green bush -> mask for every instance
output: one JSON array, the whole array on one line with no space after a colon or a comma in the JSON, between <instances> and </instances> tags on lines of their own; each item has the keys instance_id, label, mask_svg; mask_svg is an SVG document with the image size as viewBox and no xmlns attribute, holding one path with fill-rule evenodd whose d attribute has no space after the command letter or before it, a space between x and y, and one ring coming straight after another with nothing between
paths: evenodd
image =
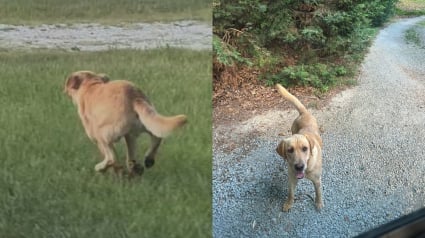
<instances>
[{"instance_id":1,"label":"green bush","mask_svg":"<svg viewBox=\"0 0 425 238\"><path fill-rule=\"evenodd\" d=\"M243 58L236 48L222 41L218 36L214 35L213 36L213 49L215 53L215 56L219 63L226 65L224 66L228 66L232 65L237 62L238 63L245 63L249 65L251 64L250 61L245 58Z\"/></svg>"},{"instance_id":2,"label":"green bush","mask_svg":"<svg viewBox=\"0 0 425 238\"><path fill-rule=\"evenodd\" d=\"M369 46L371 38L374 34L372 28L383 24L394 13L396 0L343 0L339 1L317 0L306 0L298 1L292 0L274 1L250 0L215 0L213 9L215 41L226 38L227 32L231 29L242 33L232 39L232 47L227 56L234 59L239 63L251 62L253 67L261 67L262 71L270 71L265 78L279 78L283 76L289 77L291 81L302 81L298 84L303 84L308 81L310 85L321 88L328 84L332 84L332 80L326 81L321 73L331 71L330 78L332 78L332 71L317 65L333 65L328 63L338 58L351 58L344 56L360 54ZM224 59L220 47L214 47L214 53L217 59ZM276 77L271 77L276 67L290 66L277 74ZM266 57L281 57L281 63L274 60L267 60ZM287 58L291 58L290 64L285 63ZM273 64L268 66L263 63L270 62ZM248 59L244 61L240 57ZM216 41L213 45L218 45Z\"/></svg>"},{"instance_id":3,"label":"green bush","mask_svg":"<svg viewBox=\"0 0 425 238\"><path fill-rule=\"evenodd\" d=\"M287 87L296 85L307 86L312 86L318 89L323 92L327 91L329 87L334 85L336 82L336 76L343 76L347 74L347 70L342 66L332 67L324 64L316 63L318 64L306 65L291 66L285 68L279 72L275 74L265 75L266 84L272 85L279 83Z\"/></svg>"},{"instance_id":4,"label":"green bush","mask_svg":"<svg viewBox=\"0 0 425 238\"><path fill-rule=\"evenodd\" d=\"M392 16L395 14L396 10L396 6L397 0L378 0L380 1L375 0L375 1L370 2L368 8L366 9L370 11L368 13L372 23L372 26L376 27L381 26Z\"/></svg>"}]
</instances>

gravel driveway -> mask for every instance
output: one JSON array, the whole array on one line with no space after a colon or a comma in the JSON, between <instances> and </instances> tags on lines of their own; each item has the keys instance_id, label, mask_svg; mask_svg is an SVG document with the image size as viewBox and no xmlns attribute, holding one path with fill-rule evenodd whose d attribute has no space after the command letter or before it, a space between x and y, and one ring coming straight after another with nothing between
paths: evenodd
<instances>
[{"instance_id":1,"label":"gravel driveway","mask_svg":"<svg viewBox=\"0 0 425 238\"><path fill-rule=\"evenodd\" d=\"M87 24L63 24L30 26L10 25L0 24L0 48L25 49L45 48L46 49L60 49L76 51L95 51L113 49L135 48L136 49L148 49L160 47L175 47L188 48L198 50L207 50L211 49L212 39L212 26L205 23L194 21L180 21L168 23L140 23L128 24L121 26L108 26L95 23Z\"/></svg>"},{"instance_id":2,"label":"gravel driveway","mask_svg":"<svg viewBox=\"0 0 425 238\"><path fill-rule=\"evenodd\" d=\"M324 146L323 184L324 208L321 212L316 212L313 201L314 189L310 181L303 179L298 184L294 206L288 214L281 211L284 200L287 196L287 172L286 164L275 152L280 132L289 133L291 123L298 114L294 111L273 111L236 124L228 125L214 125L213 132L213 237L351 237L425 206L425 50L405 43L404 32L425 17L400 20L381 30L363 63L357 87L347 90L336 96L328 107L322 110L311 110L324 130L323 136Z\"/></svg>"}]
</instances>

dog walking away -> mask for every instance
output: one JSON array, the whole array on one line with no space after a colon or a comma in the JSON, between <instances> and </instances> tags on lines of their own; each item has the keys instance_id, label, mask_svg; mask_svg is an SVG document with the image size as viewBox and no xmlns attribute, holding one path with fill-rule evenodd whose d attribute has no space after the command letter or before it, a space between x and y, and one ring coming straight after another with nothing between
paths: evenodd
<instances>
[{"instance_id":1,"label":"dog walking away","mask_svg":"<svg viewBox=\"0 0 425 238\"><path fill-rule=\"evenodd\" d=\"M142 91L135 87L131 82L123 80L118 80L110 81L107 76L89 71L79 71L71 74L67 79L65 85L65 92L72 100L77 107L78 113L86 133L91 140L97 145L104 159L94 167L96 171L104 171L111 167L115 169L120 168L115 161L115 154L113 143L124 137L127 149L126 162L129 173L142 175L144 167L136 161L136 140L139 134L145 132L149 134L151 139L151 145L149 149L146 153L144 163L147 168L152 167L154 164L156 154L162 139L169 135L173 131L186 123L187 119L185 115L179 115L170 117L166 117L159 114Z\"/></svg>"},{"instance_id":2,"label":"dog walking away","mask_svg":"<svg viewBox=\"0 0 425 238\"><path fill-rule=\"evenodd\" d=\"M299 116L294 121L291 128L292 134L291 136L282 140L279 144L276 150L278 154L286 160L288 164L288 175L289 195L283 206L283 211L288 212L291 208L294 202L294 195L298 179L306 178L312 181L315 189L315 204L318 211L323 208L321 184L322 164L322 140L319 133L319 128L315 119L312 115L298 99L287 91L284 87L277 83L276 87L281 95L287 100L291 102L299 112Z\"/></svg>"}]
</instances>

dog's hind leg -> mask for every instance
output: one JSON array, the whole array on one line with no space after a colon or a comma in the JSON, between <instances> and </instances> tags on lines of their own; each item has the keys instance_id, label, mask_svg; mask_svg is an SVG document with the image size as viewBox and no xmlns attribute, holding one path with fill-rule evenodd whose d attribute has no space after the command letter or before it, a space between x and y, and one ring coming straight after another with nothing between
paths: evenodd
<instances>
[{"instance_id":1,"label":"dog's hind leg","mask_svg":"<svg viewBox=\"0 0 425 238\"><path fill-rule=\"evenodd\" d=\"M154 165L155 159L156 154L159 147L161 143L162 139L153 135L154 134L150 134L151 138L151 146L145 155L145 166L148 168L152 167Z\"/></svg>"},{"instance_id":2,"label":"dog's hind leg","mask_svg":"<svg viewBox=\"0 0 425 238\"><path fill-rule=\"evenodd\" d=\"M142 174L144 169L142 165L141 164L137 162L136 158L137 150L136 144L137 140L137 137L130 135L125 135L125 140L127 148L127 153L126 158L127 168L130 174L134 173L140 175Z\"/></svg>"},{"instance_id":3,"label":"dog's hind leg","mask_svg":"<svg viewBox=\"0 0 425 238\"><path fill-rule=\"evenodd\" d=\"M109 144L104 142L98 141L97 144L100 151L104 157L103 161L99 163L95 166L95 170L99 172L102 171L104 171L109 167L115 164L115 152L112 144Z\"/></svg>"}]
</instances>

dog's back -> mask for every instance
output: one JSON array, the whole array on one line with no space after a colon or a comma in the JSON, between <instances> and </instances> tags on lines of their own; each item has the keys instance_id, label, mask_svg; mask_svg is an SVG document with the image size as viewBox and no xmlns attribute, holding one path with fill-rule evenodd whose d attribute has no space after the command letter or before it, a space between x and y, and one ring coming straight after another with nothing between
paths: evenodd
<instances>
[{"instance_id":1,"label":"dog's back","mask_svg":"<svg viewBox=\"0 0 425 238\"><path fill-rule=\"evenodd\" d=\"M138 119L148 131L158 137L163 138L169 135L172 131L186 123L186 116L182 115L167 117L160 115L155 109L143 92L134 86L131 82L124 80L115 80L105 83L96 85L86 97L86 108L92 116L97 118L92 121L96 121L99 127L103 124L113 126L115 131L120 131L117 136L124 134L134 126L134 119Z\"/></svg>"}]
</instances>

